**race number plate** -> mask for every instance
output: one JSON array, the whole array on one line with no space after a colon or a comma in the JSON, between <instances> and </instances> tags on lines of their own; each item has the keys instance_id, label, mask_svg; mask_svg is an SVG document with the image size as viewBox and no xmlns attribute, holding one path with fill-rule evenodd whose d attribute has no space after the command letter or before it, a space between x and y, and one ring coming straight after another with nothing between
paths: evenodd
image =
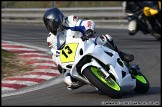
<instances>
[{"instance_id":1,"label":"race number plate","mask_svg":"<svg viewBox=\"0 0 162 107\"><path fill-rule=\"evenodd\" d=\"M60 52L60 60L62 63L73 62L74 62L75 58L78 45L78 43L68 43L70 44L66 44L62 50Z\"/></svg>"}]
</instances>

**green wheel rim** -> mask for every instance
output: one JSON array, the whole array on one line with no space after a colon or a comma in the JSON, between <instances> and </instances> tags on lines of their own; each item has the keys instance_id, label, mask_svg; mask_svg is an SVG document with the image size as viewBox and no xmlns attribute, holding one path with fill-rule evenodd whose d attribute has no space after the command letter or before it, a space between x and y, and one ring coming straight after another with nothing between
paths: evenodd
<instances>
[{"instance_id":1,"label":"green wheel rim","mask_svg":"<svg viewBox=\"0 0 162 107\"><path fill-rule=\"evenodd\" d=\"M96 75L98 79L100 79L103 83L107 85L113 89L117 91L120 91L120 87L119 86L116 82L117 81L114 81L111 77L109 81L107 81L101 76L99 72L101 71L94 67L91 67L92 72Z\"/></svg>"},{"instance_id":2,"label":"green wheel rim","mask_svg":"<svg viewBox=\"0 0 162 107\"><path fill-rule=\"evenodd\" d=\"M141 75L133 75L136 79L145 84L147 83L146 79Z\"/></svg>"}]
</instances>

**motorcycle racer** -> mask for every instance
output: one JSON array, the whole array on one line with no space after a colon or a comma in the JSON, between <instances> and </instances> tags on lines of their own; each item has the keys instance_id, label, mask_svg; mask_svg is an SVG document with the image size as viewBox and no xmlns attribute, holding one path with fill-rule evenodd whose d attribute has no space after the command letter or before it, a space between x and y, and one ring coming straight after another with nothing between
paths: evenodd
<instances>
[{"instance_id":1,"label":"motorcycle racer","mask_svg":"<svg viewBox=\"0 0 162 107\"><path fill-rule=\"evenodd\" d=\"M47 39L47 41L48 45L51 50L52 54L53 52L52 59L57 63L59 60L57 58L59 55L59 45L60 41L58 39L56 35L60 32L63 31L70 31L72 37L78 37L82 38L83 41L89 38L94 36L95 32L95 22L91 20L82 20L80 19L76 16L72 15L65 17L64 16L61 11L57 8L51 8L47 10L46 10L43 17L43 20L46 27L49 32ZM127 54L121 51L120 51L114 43L112 38L110 35L106 34L107 35L102 35L100 36L103 43L108 42L115 48L115 51L117 51L123 60L127 62L132 62L134 58L134 56L130 54ZM82 82L77 80L71 76L69 72L67 72L65 77L64 80L65 84L66 84L68 89L71 90L76 89L84 85ZM58 64L58 69L60 73L64 73L64 69L59 65Z\"/></svg>"}]
</instances>

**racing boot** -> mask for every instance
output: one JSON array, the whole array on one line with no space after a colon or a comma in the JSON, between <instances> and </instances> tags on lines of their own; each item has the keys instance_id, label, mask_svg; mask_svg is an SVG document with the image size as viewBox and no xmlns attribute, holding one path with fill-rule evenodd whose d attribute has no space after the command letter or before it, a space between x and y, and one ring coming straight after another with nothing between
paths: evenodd
<instances>
[{"instance_id":1,"label":"racing boot","mask_svg":"<svg viewBox=\"0 0 162 107\"><path fill-rule=\"evenodd\" d=\"M102 41L104 42L108 42L110 44L111 44L111 45L114 49L115 51L119 53L119 55L124 61L128 62L132 62L134 60L134 56L131 54L127 54L119 50L117 46L114 44L113 39L110 35L106 34L107 35L102 35L102 39L103 37ZM110 45L108 46L110 47ZM105 38L107 39L104 39Z\"/></svg>"},{"instance_id":2,"label":"racing boot","mask_svg":"<svg viewBox=\"0 0 162 107\"><path fill-rule=\"evenodd\" d=\"M128 62L128 63L133 61L134 59L134 55L125 53L121 51L117 52L119 53L119 55L121 58L122 59L127 62Z\"/></svg>"},{"instance_id":3,"label":"racing boot","mask_svg":"<svg viewBox=\"0 0 162 107\"><path fill-rule=\"evenodd\" d=\"M86 84L84 83L83 82L76 79L71 76L70 73L67 73L64 79L65 85L66 85L68 90L73 90L78 88Z\"/></svg>"},{"instance_id":4,"label":"racing boot","mask_svg":"<svg viewBox=\"0 0 162 107\"><path fill-rule=\"evenodd\" d=\"M136 19L129 21L128 27L129 33L129 35L135 35L137 31L136 29L137 25L137 23Z\"/></svg>"}]
</instances>

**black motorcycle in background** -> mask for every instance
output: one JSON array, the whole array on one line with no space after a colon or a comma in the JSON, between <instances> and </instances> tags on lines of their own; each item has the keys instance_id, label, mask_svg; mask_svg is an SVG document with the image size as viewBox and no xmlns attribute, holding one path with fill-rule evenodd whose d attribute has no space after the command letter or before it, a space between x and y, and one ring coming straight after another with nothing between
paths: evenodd
<instances>
[{"instance_id":1,"label":"black motorcycle in background","mask_svg":"<svg viewBox=\"0 0 162 107\"><path fill-rule=\"evenodd\" d=\"M137 19L137 30L139 30L145 34L150 34L156 38L154 39L161 40L161 3L160 1L156 3L149 2L151 3L146 2L148 3L142 4L145 6L143 6L144 8L140 11L137 13L138 18Z\"/></svg>"},{"instance_id":2,"label":"black motorcycle in background","mask_svg":"<svg viewBox=\"0 0 162 107\"><path fill-rule=\"evenodd\" d=\"M131 18L136 19L137 23L136 30L136 32L139 31L143 32L143 34L149 34L155 37L155 39L160 40L161 40L161 1L136 1L138 2L132 1L127 2L129 1L125 2L123 2L123 6L125 10L123 10L127 13L128 19L129 21ZM129 32L129 35L133 35L137 33L134 32Z\"/></svg>"}]
</instances>

